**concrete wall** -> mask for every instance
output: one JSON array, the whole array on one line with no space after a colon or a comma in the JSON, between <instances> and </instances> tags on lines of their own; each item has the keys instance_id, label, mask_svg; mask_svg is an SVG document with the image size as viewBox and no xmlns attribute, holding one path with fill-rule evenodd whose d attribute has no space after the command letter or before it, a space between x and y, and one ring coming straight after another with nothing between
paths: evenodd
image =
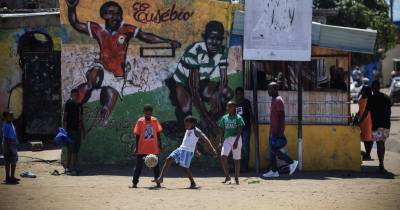
<instances>
[{"instance_id":1,"label":"concrete wall","mask_svg":"<svg viewBox=\"0 0 400 210\"><path fill-rule=\"evenodd\" d=\"M60 18L58 14L55 14L51 15L44 15L36 16L20 17L0 18L0 29L14 29L19 28L40 27L60 27Z\"/></svg>"},{"instance_id":2,"label":"concrete wall","mask_svg":"<svg viewBox=\"0 0 400 210\"><path fill-rule=\"evenodd\" d=\"M23 92L21 82L22 84L22 70L19 64L19 60L20 58L17 51L18 47L19 39L25 32L32 31L40 31L48 34L52 37L54 44L54 50L61 50L60 25L50 23L54 22L59 17L57 16L50 17L42 16L33 19L28 17L15 19L11 18L4 19L0 19L0 87L0 113L7 109L9 109L14 112L17 118L20 116L23 110L22 103L22 96ZM9 27L14 24L16 24L14 28Z\"/></svg>"},{"instance_id":3,"label":"concrete wall","mask_svg":"<svg viewBox=\"0 0 400 210\"><path fill-rule=\"evenodd\" d=\"M395 45L397 46L386 53L386 58L382 61L382 65L383 81L385 86L389 85L391 81L391 70L392 72L394 68L393 63L393 58L400 58L400 45Z\"/></svg>"},{"instance_id":4,"label":"concrete wall","mask_svg":"<svg viewBox=\"0 0 400 210\"><path fill-rule=\"evenodd\" d=\"M58 8L59 6L59 0L0 0L0 3L5 3L6 7L10 9L29 9L28 6L28 4L33 3L37 5L37 8L43 8L41 9L48 8Z\"/></svg>"},{"instance_id":5,"label":"concrete wall","mask_svg":"<svg viewBox=\"0 0 400 210\"><path fill-rule=\"evenodd\" d=\"M348 126L324 125L305 125L303 128L303 169L307 171L326 170L343 170L360 171L361 162L360 149L359 131L358 127ZM297 125L288 125L285 130L285 134L288 140L287 148L291 157L298 160ZM266 160L266 150L268 143L269 129L269 125L259 125L260 145L260 153L261 167L266 168L269 164L268 160ZM254 166L255 153L254 141L253 139L251 146L251 155L250 164Z\"/></svg>"}]
</instances>

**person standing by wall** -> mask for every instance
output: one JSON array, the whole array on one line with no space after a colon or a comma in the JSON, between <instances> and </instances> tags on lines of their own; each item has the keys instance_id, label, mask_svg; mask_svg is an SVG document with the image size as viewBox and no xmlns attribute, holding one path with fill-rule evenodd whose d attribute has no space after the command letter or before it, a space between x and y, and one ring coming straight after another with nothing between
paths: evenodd
<instances>
[{"instance_id":1,"label":"person standing by wall","mask_svg":"<svg viewBox=\"0 0 400 210\"><path fill-rule=\"evenodd\" d=\"M370 155L372 148L373 144L372 137L372 124L371 117L370 113L367 113L367 116L362 120L364 121L360 121L359 126L361 131L360 135L361 139L361 141L363 141L365 149L365 154L363 154L363 160L372 160ZM364 112L366 112L366 108L368 101L368 100L372 95L372 91L370 87L368 86L364 86L361 90L361 94L359 99L358 101L359 109L358 116L363 116Z\"/></svg>"},{"instance_id":2,"label":"person standing by wall","mask_svg":"<svg viewBox=\"0 0 400 210\"><path fill-rule=\"evenodd\" d=\"M368 113L371 113L372 126L373 136L373 140L376 141L377 147L377 153L379 161L379 165L378 172L381 173L386 173L384 166L385 142L389 136L391 123L390 121L391 113L391 101L389 97L385 94L380 91L380 82L376 79L372 84L372 89L373 95L369 98L367 103L366 110L361 118L361 122L367 117Z\"/></svg>"},{"instance_id":3,"label":"person standing by wall","mask_svg":"<svg viewBox=\"0 0 400 210\"><path fill-rule=\"evenodd\" d=\"M16 163L17 165L18 157L17 147L18 141L17 136L14 125L12 123L14 119L13 113L7 111L3 113L3 115L4 123L2 129L2 137L3 135L2 141L4 157L6 177L5 182L7 184L18 184L20 180L15 177Z\"/></svg>"},{"instance_id":4,"label":"person standing by wall","mask_svg":"<svg viewBox=\"0 0 400 210\"><path fill-rule=\"evenodd\" d=\"M79 102L79 93L78 89L72 89L70 93L70 99L66 102L64 110L63 124L73 142L67 145L67 162L65 168L65 173L69 175L77 175L78 173L76 166L78 159L78 155L80 148L82 136L82 131L84 130L83 117L83 106Z\"/></svg>"},{"instance_id":5,"label":"person standing by wall","mask_svg":"<svg viewBox=\"0 0 400 210\"><path fill-rule=\"evenodd\" d=\"M248 172L248 167L250 155L250 140L252 124L253 115L250 101L244 98L244 90L242 87L238 87L235 91L236 99L236 113L240 115L243 119L245 123L245 124L242 130L242 151L241 168L241 172Z\"/></svg>"},{"instance_id":6,"label":"person standing by wall","mask_svg":"<svg viewBox=\"0 0 400 210\"><path fill-rule=\"evenodd\" d=\"M239 185L240 165L241 154L242 144L242 140L241 136L242 130L245 124L242 117L236 113L236 104L232 101L227 102L227 114L222 117L218 122L218 126L223 129L224 133L224 141L220 143L222 144L221 153L221 163L224 171L225 179L222 183L230 183L231 181L228 168L228 157L231 152L233 157L235 168L235 183Z\"/></svg>"},{"instance_id":7,"label":"person standing by wall","mask_svg":"<svg viewBox=\"0 0 400 210\"><path fill-rule=\"evenodd\" d=\"M278 90L279 86L276 82L271 82L268 86L268 94L272 97L270 115L270 136L269 143L271 151L270 160L271 161L270 170L262 176L265 178L270 178L279 177L279 174L277 166L277 162L276 155L282 160L289 164L290 171L288 175L292 175L295 171L299 162L293 159L280 150L286 145L286 139L284 135L285 125L285 119L284 102L283 98L279 95Z\"/></svg>"}]
</instances>

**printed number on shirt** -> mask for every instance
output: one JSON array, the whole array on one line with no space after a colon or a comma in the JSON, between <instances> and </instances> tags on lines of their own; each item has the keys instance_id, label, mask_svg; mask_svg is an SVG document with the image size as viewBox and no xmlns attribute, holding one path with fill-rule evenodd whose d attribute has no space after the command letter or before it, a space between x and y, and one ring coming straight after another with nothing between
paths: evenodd
<instances>
[{"instance_id":1,"label":"printed number on shirt","mask_svg":"<svg viewBox=\"0 0 400 210\"><path fill-rule=\"evenodd\" d=\"M242 115L243 115L243 108L241 107L236 107L236 113Z\"/></svg>"}]
</instances>

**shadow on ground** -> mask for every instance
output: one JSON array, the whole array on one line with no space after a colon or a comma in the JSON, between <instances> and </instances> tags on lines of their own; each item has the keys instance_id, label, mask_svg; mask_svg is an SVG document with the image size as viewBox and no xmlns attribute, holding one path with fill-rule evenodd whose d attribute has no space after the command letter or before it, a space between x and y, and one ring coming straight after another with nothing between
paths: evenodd
<instances>
[{"instance_id":1,"label":"shadow on ground","mask_svg":"<svg viewBox=\"0 0 400 210\"><path fill-rule=\"evenodd\" d=\"M274 178L274 180L306 179L317 180L327 180L335 178L344 179L365 178L388 179L394 179L397 175L390 172L383 174L377 173L378 167L376 166L362 166L361 172L343 171L327 171L319 172L321 171L309 172L296 172L294 175L290 176L287 174L283 174L278 178ZM133 172L133 166L116 166L112 165L108 166L104 165L88 165L83 167L80 176L96 176L100 175L105 176L132 176ZM211 168L207 169L193 168L192 171L194 177L204 178L209 177L223 177L223 171L219 168ZM171 167L168 171L167 177L171 177L175 178L180 177L184 177L184 174L181 168L174 166L176 167ZM261 177L261 173L250 172L248 173L242 173L241 176L242 178L251 177ZM153 177L153 171L147 167L142 170L142 176L149 177ZM230 174L233 176L233 173Z\"/></svg>"}]
</instances>

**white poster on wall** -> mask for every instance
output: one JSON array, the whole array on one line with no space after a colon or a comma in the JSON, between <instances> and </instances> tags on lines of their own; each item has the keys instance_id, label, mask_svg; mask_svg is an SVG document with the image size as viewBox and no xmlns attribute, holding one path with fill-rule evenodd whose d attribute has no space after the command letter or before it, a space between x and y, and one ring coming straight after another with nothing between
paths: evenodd
<instances>
[{"instance_id":1,"label":"white poster on wall","mask_svg":"<svg viewBox=\"0 0 400 210\"><path fill-rule=\"evenodd\" d=\"M245 7L244 60L276 60L299 61L309 61L311 58L311 38L312 16L312 0L253 0L245 2Z\"/></svg>"}]
</instances>

